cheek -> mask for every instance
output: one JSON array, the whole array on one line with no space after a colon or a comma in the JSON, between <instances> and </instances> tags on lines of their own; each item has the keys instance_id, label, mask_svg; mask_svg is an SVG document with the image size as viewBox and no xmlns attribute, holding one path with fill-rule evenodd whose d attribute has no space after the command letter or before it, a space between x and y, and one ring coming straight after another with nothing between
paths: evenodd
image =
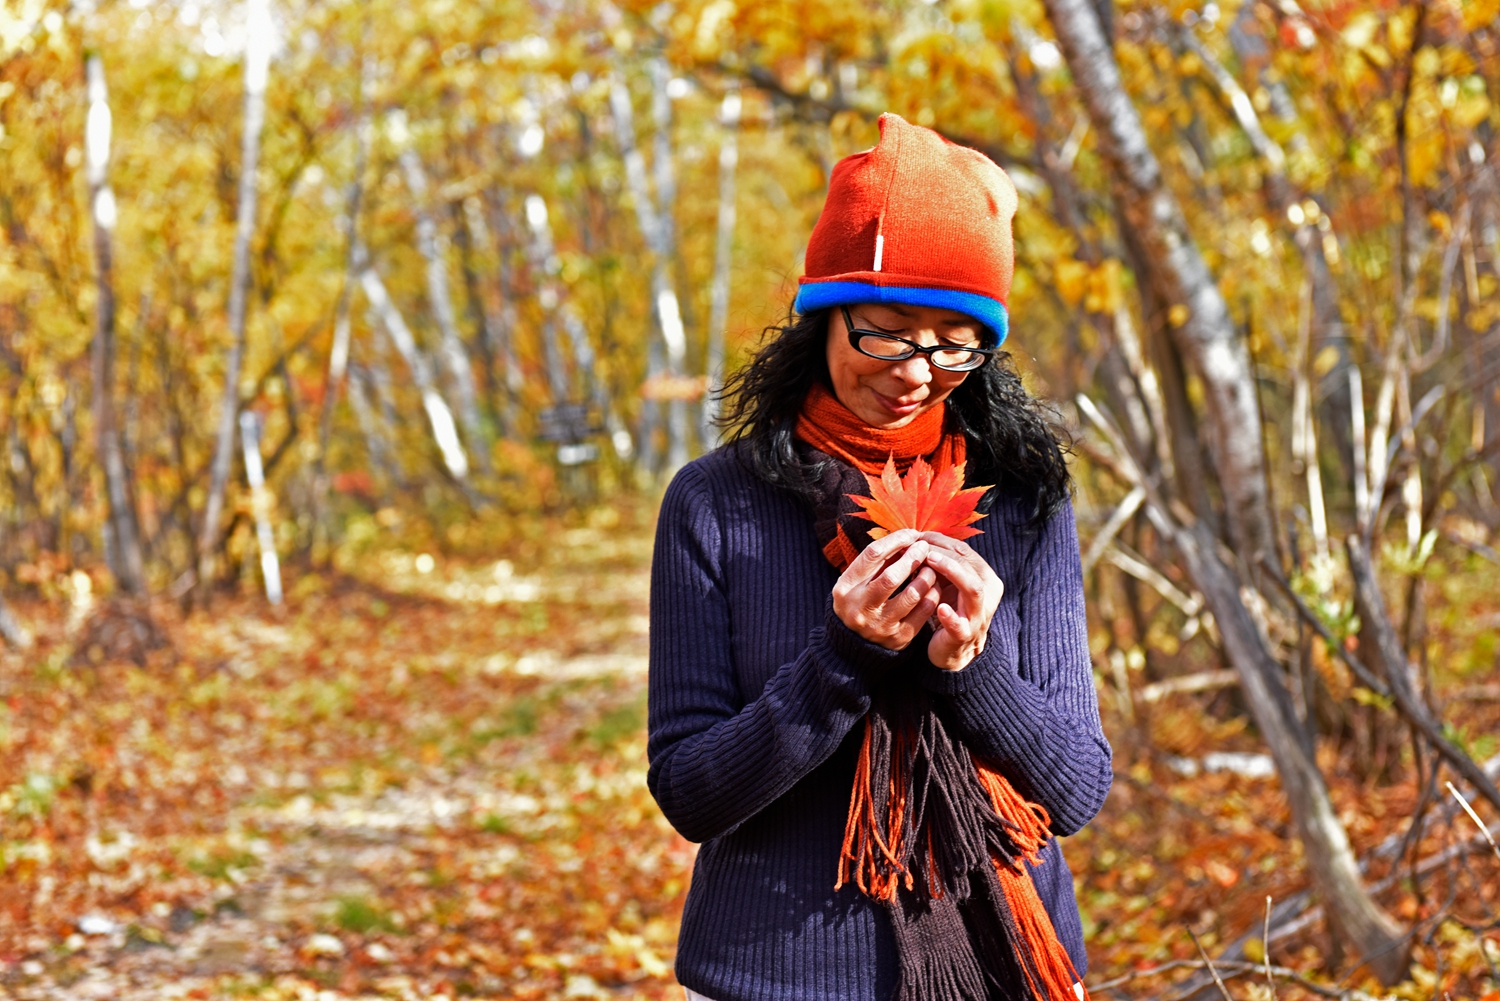
<instances>
[{"instance_id":1,"label":"cheek","mask_svg":"<svg viewBox=\"0 0 1500 1001\"><path fill-rule=\"evenodd\" d=\"M935 396L945 398L964 383L968 373L946 373L939 370L934 370L935 376L932 386Z\"/></svg>"},{"instance_id":2,"label":"cheek","mask_svg":"<svg viewBox=\"0 0 1500 1001\"><path fill-rule=\"evenodd\" d=\"M827 350L827 362L831 381L836 386L849 384L883 367L883 363L856 352L843 338L831 338Z\"/></svg>"}]
</instances>

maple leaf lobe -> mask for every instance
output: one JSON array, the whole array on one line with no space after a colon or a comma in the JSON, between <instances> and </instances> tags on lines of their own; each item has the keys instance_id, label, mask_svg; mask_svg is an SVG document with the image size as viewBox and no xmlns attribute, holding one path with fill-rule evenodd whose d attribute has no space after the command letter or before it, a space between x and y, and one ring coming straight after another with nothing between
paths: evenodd
<instances>
[{"instance_id":1,"label":"maple leaf lobe","mask_svg":"<svg viewBox=\"0 0 1500 1001\"><path fill-rule=\"evenodd\" d=\"M984 486L962 489L966 463L962 462L936 470L920 456L915 460L904 477L898 475L892 457L888 460L879 478L865 474L871 493L869 497L853 494L847 495L864 509L853 514L871 521L877 526L868 532L873 540L895 531L908 528L923 532L936 532L961 540L981 534L981 530L968 527L986 516L976 511L977 504L989 488Z\"/></svg>"}]
</instances>

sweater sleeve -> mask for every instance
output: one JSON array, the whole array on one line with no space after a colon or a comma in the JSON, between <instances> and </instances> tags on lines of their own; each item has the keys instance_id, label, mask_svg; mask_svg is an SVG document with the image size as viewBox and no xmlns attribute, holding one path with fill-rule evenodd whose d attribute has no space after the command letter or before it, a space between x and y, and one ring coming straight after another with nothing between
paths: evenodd
<instances>
[{"instance_id":1,"label":"sweater sleeve","mask_svg":"<svg viewBox=\"0 0 1500 1001\"><path fill-rule=\"evenodd\" d=\"M923 684L946 702L950 720L971 750L1003 772L1023 795L1048 809L1053 833L1066 836L1082 828L1101 809L1112 782L1111 749L1101 727L1090 657L1079 545L1071 504L1064 504L1035 536L1017 579L1003 581L1015 597L1019 631L1014 645L996 642L997 614L986 649L964 670L951 673L926 664L920 669Z\"/></svg>"},{"instance_id":2,"label":"sweater sleeve","mask_svg":"<svg viewBox=\"0 0 1500 1001\"><path fill-rule=\"evenodd\" d=\"M781 666L753 700L745 702L738 688L731 652L731 635L751 633L761 625L733 622L723 580L724 531L709 486L691 464L675 477L663 500L653 557L650 608L648 786L667 819L688 840L700 842L725 834L779 798L836 750L853 725L866 714L870 702L868 679L902 656L866 641L848 629L833 613L830 595L824 626L813 629L801 654Z\"/></svg>"}]
</instances>

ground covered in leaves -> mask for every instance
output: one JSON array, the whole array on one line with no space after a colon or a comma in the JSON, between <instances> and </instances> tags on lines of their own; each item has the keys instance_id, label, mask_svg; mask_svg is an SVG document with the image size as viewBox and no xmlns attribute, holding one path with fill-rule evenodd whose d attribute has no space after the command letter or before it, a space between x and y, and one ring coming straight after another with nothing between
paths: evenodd
<instances>
[{"instance_id":1,"label":"ground covered in leaves","mask_svg":"<svg viewBox=\"0 0 1500 1001\"><path fill-rule=\"evenodd\" d=\"M287 606L274 612L249 589L187 618L165 601L150 606L155 632L77 573L35 568L34 595L15 604L37 638L30 650L0 653L0 998L680 998L670 973L677 922L694 852L660 817L645 786L644 735L650 514L601 512L588 521L545 526L501 555L446 557L434 547L379 545L322 572L292 568ZM1298 903L1306 883L1276 781L1214 754L1258 750L1232 705L1216 715L1201 696L1160 703L1126 727L1103 680L1102 698L1117 747L1118 782L1102 817L1069 845L1090 938L1093 982L1126 997L1179 996L1197 953L1189 931L1233 974L1260 958L1265 897L1279 904L1270 941L1279 998L1313 996L1292 972L1326 992L1375 986L1359 976L1338 986L1329 977L1353 958L1334 955L1316 910ZM1413 780L1356 781L1329 750L1336 803L1386 907L1416 928L1413 976L1394 996L1500 999L1500 934L1494 929L1500 862L1470 847L1478 831L1450 798L1436 798L1415 844L1402 841L1422 794ZM1447 709L1466 733L1496 732L1500 705L1479 698ZM1234 998L1270 998L1263 971L1228 978ZM1457 609L1454 628L1494 631L1493 611Z\"/></svg>"}]
</instances>

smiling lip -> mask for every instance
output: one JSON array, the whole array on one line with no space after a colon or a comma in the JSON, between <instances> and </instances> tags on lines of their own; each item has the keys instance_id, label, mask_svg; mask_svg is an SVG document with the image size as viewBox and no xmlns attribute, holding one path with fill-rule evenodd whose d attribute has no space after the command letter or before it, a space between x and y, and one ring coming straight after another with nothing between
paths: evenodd
<instances>
[{"instance_id":1,"label":"smiling lip","mask_svg":"<svg viewBox=\"0 0 1500 1001\"><path fill-rule=\"evenodd\" d=\"M878 392L871 390L872 394L883 408L896 416L907 416L917 411L924 401L919 401L903 404Z\"/></svg>"}]
</instances>

